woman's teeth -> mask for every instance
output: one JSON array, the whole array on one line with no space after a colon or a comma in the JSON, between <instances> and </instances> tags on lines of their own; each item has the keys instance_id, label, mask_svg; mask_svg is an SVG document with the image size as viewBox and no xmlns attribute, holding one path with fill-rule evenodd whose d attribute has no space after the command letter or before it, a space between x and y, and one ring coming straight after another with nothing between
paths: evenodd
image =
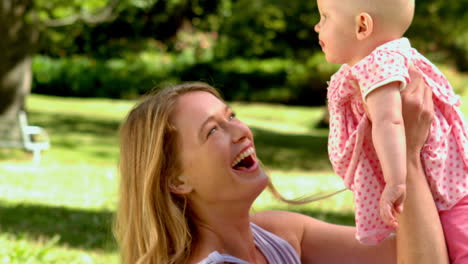
<instances>
[{"instance_id":1,"label":"woman's teeth","mask_svg":"<svg viewBox=\"0 0 468 264\"><path fill-rule=\"evenodd\" d=\"M236 166L237 164L245 158L253 154L254 154L254 150L253 147L250 147L247 149L238 156L232 164L232 167Z\"/></svg>"}]
</instances>

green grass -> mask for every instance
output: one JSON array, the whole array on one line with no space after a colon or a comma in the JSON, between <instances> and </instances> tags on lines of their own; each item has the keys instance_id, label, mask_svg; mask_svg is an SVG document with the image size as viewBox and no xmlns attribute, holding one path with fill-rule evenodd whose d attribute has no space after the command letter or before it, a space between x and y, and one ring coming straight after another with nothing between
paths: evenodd
<instances>
[{"instance_id":1,"label":"green grass","mask_svg":"<svg viewBox=\"0 0 468 264\"><path fill-rule=\"evenodd\" d=\"M126 101L114 101L99 99L87 99L65 98L31 95L28 101L30 124L44 126L51 139L51 149L45 152L40 166L34 166L31 161L31 155L19 151L1 150L3 158L0 162L0 245L9 245L0 249L0 263L119 263L115 245L110 230L110 225L116 201L116 187L117 183L116 168L118 152L118 141L117 134L119 123L133 103Z\"/></svg>"},{"instance_id":2,"label":"green grass","mask_svg":"<svg viewBox=\"0 0 468 264\"><path fill-rule=\"evenodd\" d=\"M111 222L116 203L118 144L118 126L135 101L68 98L34 95L28 98L29 123L45 127L51 139L51 149L45 152L40 166L32 165L31 155L18 150L0 150L0 263L118 263L118 254L111 233ZM234 103L230 104L240 119L247 123L254 132L257 151L277 187L286 197L291 198L312 194L324 194L344 188L341 180L333 174L327 155L327 130L315 127L324 111L321 107L295 107L278 105ZM350 225L354 223L352 197L350 192L341 193L333 197L302 206L289 206L275 200L265 191L255 203L254 210L279 209L299 212L331 222ZM464 96L462 110L468 114L468 96ZM465 83L467 78L462 77L459 83Z\"/></svg>"}]
</instances>

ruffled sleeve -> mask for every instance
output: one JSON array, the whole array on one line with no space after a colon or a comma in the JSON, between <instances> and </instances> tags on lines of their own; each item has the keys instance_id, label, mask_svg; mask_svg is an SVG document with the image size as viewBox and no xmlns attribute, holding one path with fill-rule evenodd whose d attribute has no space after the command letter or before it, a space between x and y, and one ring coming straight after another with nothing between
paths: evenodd
<instances>
[{"instance_id":1,"label":"ruffled sleeve","mask_svg":"<svg viewBox=\"0 0 468 264\"><path fill-rule=\"evenodd\" d=\"M403 90L410 81L408 69L409 63L407 58L397 52L395 52L384 50L376 50L369 56L368 56L357 64L352 67L352 73L354 77L358 82L360 87L363 99L365 100L368 94L377 88L393 82L399 82L400 90Z\"/></svg>"}]
</instances>

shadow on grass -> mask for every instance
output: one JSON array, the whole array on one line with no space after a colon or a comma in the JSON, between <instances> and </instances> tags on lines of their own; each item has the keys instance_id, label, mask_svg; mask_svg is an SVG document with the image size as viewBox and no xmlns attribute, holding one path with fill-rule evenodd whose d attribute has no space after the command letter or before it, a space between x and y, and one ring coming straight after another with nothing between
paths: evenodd
<instances>
[{"instance_id":1,"label":"shadow on grass","mask_svg":"<svg viewBox=\"0 0 468 264\"><path fill-rule=\"evenodd\" d=\"M290 134L275 132L251 126L255 139L255 144L258 156L267 167L271 169L292 170L290 169L311 170L331 170L331 165L328 158L327 147L328 136L303 135Z\"/></svg>"},{"instance_id":2,"label":"shadow on grass","mask_svg":"<svg viewBox=\"0 0 468 264\"><path fill-rule=\"evenodd\" d=\"M58 207L26 204L14 205L8 205L0 201L0 229L2 233L9 233L16 236L25 236L35 239L51 238L58 235L59 239L58 244L65 246L84 249L111 251L115 251L116 245L111 234L112 212L108 211L96 211ZM354 214L351 212L343 213L329 212L296 207L277 207L266 209L271 210L285 210L300 213L330 223L345 225L354 225Z\"/></svg>"},{"instance_id":3,"label":"shadow on grass","mask_svg":"<svg viewBox=\"0 0 468 264\"><path fill-rule=\"evenodd\" d=\"M33 111L29 113L30 123L45 128L51 140L51 151L57 150L78 151L83 153L78 157L88 157L90 160L96 158L102 160L115 161L118 154L118 134L120 123L116 120L102 118L77 115L66 113L62 114L42 112L35 112Z\"/></svg>"},{"instance_id":4,"label":"shadow on grass","mask_svg":"<svg viewBox=\"0 0 468 264\"><path fill-rule=\"evenodd\" d=\"M104 139L110 136L113 137L117 136L120 123L118 121L94 117L75 115L69 113L63 114L40 112L30 112L29 115L34 125L38 125L44 127L50 135L65 135L68 133L76 133L86 135L91 135L95 137ZM76 147L75 144L69 147Z\"/></svg>"},{"instance_id":5,"label":"shadow on grass","mask_svg":"<svg viewBox=\"0 0 468 264\"><path fill-rule=\"evenodd\" d=\"M0 231L3 233L9 233L18 236L25 236L34 239L51 238L58 235L59 239L58 244L71 247L87 249L110 251L115 250L116 246L113 239L111 231L111 226L113 214L109 211L98 211L64 208L66 207L59 207L24 204L16 204L11 206L0 201Z\"/></svg>"}]
</instances>

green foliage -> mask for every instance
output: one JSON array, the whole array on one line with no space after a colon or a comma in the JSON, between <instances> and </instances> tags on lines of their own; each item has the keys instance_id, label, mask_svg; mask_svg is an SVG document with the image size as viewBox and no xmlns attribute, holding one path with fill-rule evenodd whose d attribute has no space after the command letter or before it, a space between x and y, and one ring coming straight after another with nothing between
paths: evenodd
<instances>
[{"instance_id":1,"label":"green foliage","mask_svg":"<svg viewBox=\"0 0 468 264\"><path fill-rule=\"evenodd\" d=\"M39 13L39 19L45 21L53 19L58 19L68 17L76 14L81 12L92 13L107 6L109 2L108 0L74 0L70 1L52 0L37 0L33 1L34 11Z\"/></svg>"},{"instance_id":2,"label":"green foliage","mask_svg":"<svg viewBox=\"0 0 468 264\"><path fill-rule=\"evenodd\" d=\"M447 62L452 61L457 68L462 71L468 71L468 32L467 28L468 22L468 1L464 0L450 0L446 1L440 0L420 0L416 2L416 10L413 23L408 32L410 39L415 43L415 47L426 53L430 53L435 54L434 58L441 62Z\"/></svg>"},{"instance_id":3,"label":"green foliage","mask_svg":"<svg viewBox=\"0 0 468 264\"><path fill-rule=\"evenodd\" d=\"M85 23L80 21L67 26L47 29L44 33L39 50L40 53L54 57L72 54L84 54L99 58L116 57L129 50L139 52L147 47L147 42L161 41L165 42L161 47L174 49L175 44L173 40L181 28L192 28L192 24L206 31L213 32L213 28L220 22L212 15L218 11L218 2L209 0L198 0L194 1L184 0L121 0L115 10L114 20L98 24ZM68 9L78 12L82 6L69 5ZM44 12L43 7L36 8ZM61 4L67 6L66 1ZM92 2L97 0L86 0Z\"/></svg>"},{"instance_id":4,"label":"green foliage","mask_svg":"<svg viewBox=\"0 0 468 264\"><path fill-rule=\"evenodd\" d=\"M315 1L263 0L254 1L246 0L198 0L194 1L182 0L124 0L117 8L118 15L114 21L98 25L89 25L78 23L71 26L55 29L47 29L40 52L53 56L78 53L90 55L94 57L116 57L127 50L138 52L145 47L146 39L159 40L162 48L171 52L177 51L178 32L184 31L190 34L200 32L217 35L214 52L216 58L222 60L239 57L256 58L266 58L279 57L305 61L316 52L320 51L314 27L319 18ZM408 35L416 47L426 54L434 54L438 62L450 60L462 71L467 71L468 37L466 27L468 20L468 2L464 1L421 0L417 2L414 21ZM63 17L79 11L97 10L105 4L106 0L92 0L67 2L61 1L41 1L36 4L45 17ZM51 12L44 11L52 8Z\"/></svg>"},{"instance_id":5,"label":"green foliage","mask_svg":"<svg viewBox=\"0 0 468 264\"><path fill-rule=\"evenodd\" d=\"M273 90L280 91L286 81L287 69L291 61L282 59L264 59L266 60L237 58L231 60L215 62L216 63L201 63L195 64L180 71L180 76L182 80L200 80L210 83L219 88L227 100L258 101L269 101L286 102L293 96L287 90L285 94L281 92L272 92Z\"/></svg>"},{"instance_id":6,"label":"green foliage","mask_svg":"<svg viewBox=\"0 0 468 264\"><path fill-rule=\"evenodd\" d=\"M140 43L144 39L156 39L164 42L168 49L173 51L176 44L176 36L180 30L193 27L202 32L214 32L221 37L216 43L216 53L218 58L245 56L251 57L294 56L306 56L318 48L316 36L313 26L318 19L315 1L299 1L293 2L285 0L266 1L262 0L253 2L246 0L237 1L227 0L214 1L210 0L199 0L195 1L181 0L155 1L135 0L122 1L117 10L118 15L114 21L97 25L89 25L82 23L76 23L66 27L49 29L45 32L40 51L41 53L56 56L75 53L90 54L94 57L113 57L126 48L119 45L123 38L130 48L140 48L130 42ZM81 10L84 6L68 5L64 2L51 12L44 12L47 18L53 13L63 13L59 17ZM95 0L89 0L84 3L93 3L98 6Z\"/></svg>"},{"instance_id":7,"label":"green foliage","mask_svg":"<svg viewBox=\"0 0 468 264\"><path fill-rule=\"evenodd\" d=\"M56 59L43 56L35 56L33 63L33 91L37 93L51 94L64 96L131 98L147 92L154 87L159 87L184 81L204 81L217 86L228 100L256 101L275 102L294 104L318 105L324 103L326 91L326 81L336 68L326 63L322 54L310 58L305 64L289 59L248 59L240 58L214 62L210 59L213 55L212 49L201 49L196 45L192 48L185 48L177 55L155 52L145 52L124 57L104 60L94 59L82 56L64 57Z\"/></svg>"},{"instance_id":8,"label":"green foliage","mask_svg":"<svg viewBox=\"0 0 468 264\"><path fill-rule=\"evenodd\" d=\"M159 58L160 54L152 53L144 53L137 57L121 58L116 58L105 60L92 59L84 56L64 57L57 59L41 56L35 57L33 63L34 81L33 88L33 92L67 96L123 98L134 97L151 89L155 83L162 84L170 81L167 73L174 66L163 62L167 60L172 61L170 58L166 57Z\"/></svg>"},{"instance_id":9,"label":"green foliage","mask_svg":"<svg viewBox=\"0 0 468 264\"><path fill-rule=\"evenodd\" d=\"M295 1L279 0L271 1L261 0L252 2L248 0L233 1L231 12L224 16L220 29L220 40L217 44L217 55L222 58L239 56L248 57L300 57L304 58L313 51L318 49L317 39L313 27L318 20L318 15L315 1Z\"/></svg>"}]
</instances>

